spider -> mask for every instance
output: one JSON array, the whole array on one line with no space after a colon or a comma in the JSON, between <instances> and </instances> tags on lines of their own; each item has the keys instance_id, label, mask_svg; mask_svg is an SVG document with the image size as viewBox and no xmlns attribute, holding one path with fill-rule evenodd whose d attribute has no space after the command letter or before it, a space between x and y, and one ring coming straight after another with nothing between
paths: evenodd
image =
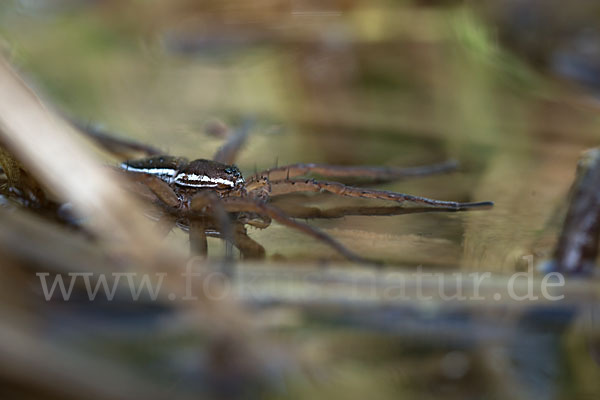
<instances>
[{"instance_id":1,"label":"spider","mask_svg":"<svg viewBox=\"0 0 600 400\"><path fill-rule=\"evenodd\" d=\"M438 200L388 191L349 186L342 183L301 177L311 173L328 177L347 178L351 177L368 178L380 182L390 181L411 176L418 176L450 171L457 167L452 161L430 166L408 168L390 167L353 167L316 164L295 164L272 168L244 178L241 172L233 163L237 153L246 139L247 127L242 129L220 148L212 159L198 159L191 161L185 158L161 154L155 149L109 137L87 129L87 133L92 135L106 147L122 147L145 151L147 157L125 161L120 165L120 172L127 175L136 192L154 203L161 211L156 219L166 235L175 225L189 231L191 252L205 255L207 251L207 237L219 237L235 245L244 258L264 258L265 249L247 235L246 225L262 228L268 227L272 220L291 228L296 229L325 243L351 261L368 262L319 229L297 220L296 218L329 218L350 215L388 215L428 211L455 211L492 207L492 202L464 203ZM323 210L298 206L290 214L271 204L271 199L282 195L301 192L328 192L338 196L344 196L386 200L395 203L396 207L364 207Z\"/></svg>"}]
</instances>

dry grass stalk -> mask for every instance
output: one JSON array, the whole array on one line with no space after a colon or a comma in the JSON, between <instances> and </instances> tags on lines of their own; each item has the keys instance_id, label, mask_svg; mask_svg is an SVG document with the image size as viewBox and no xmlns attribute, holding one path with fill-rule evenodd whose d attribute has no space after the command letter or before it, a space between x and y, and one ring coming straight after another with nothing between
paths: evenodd
<instances>
[{"instance_id":1,"label":"dry grass stalk","mask_svg":"<svg viewBox=\"0 0 600 400\"><path fill-rule=\"evenodd\" d=\"M102 167L81 143L81 138L65 123L50 113L33 93L4 60L0 60L0 127L1 141L37 179L46 190L65 201L70 201L78 214L93 217L95 228L100 237L109 243L115 244L133 254L139 259L152 259L156 251L162 248L148 221L131 210L136 210L134 201L120 190L115 177L111 175L107 169Z\"/></svg>"}]
</instances>

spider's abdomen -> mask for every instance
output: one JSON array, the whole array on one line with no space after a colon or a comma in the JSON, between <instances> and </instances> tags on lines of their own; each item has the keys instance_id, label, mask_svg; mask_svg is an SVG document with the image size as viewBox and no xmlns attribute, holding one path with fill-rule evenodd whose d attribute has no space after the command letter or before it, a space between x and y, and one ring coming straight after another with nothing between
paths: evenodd
<instances>
[{"instance_id":1,"label":"spider's abdomen","mask_svg":"<svg viewBox=\"0 0 600 400\"><path fill-rule=\"evenodd\" d=\"M188 163L186 158L163 155L162 156L158 156L135 160L129 160L124 162L119 166L124 170L128 171L148 174L156 176L168 183L172 183L179 170Z\"/></svg>"}]
</instances>

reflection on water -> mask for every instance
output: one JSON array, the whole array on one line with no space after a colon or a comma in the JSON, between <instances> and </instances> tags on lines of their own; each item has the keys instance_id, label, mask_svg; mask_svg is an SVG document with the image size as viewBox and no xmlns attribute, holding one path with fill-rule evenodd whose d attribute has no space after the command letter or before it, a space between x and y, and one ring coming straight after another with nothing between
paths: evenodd
<instances>
[{"instance_id":1,"label":"reflection on water","mask_svg":"<svg viewBox=\"0 0 600 400\"><path fill-rule=\"evenodd\" d=\"M454 201L495 201L493 210L453 213L427 213L390 216L356 216L311 222L365 257L385 261L409 271L419 266L450 272L460 270L511 273L523 267L523 256L533 255L536 262L551 256L580 151L597 144L598 108L570 88L541 76L499 49L478 16L462 7L439 8L359 2L330 2L333 11L311 12L313 5L291 12L283 2L261 2L255 8L231 2L197 5L187 1L126 4L118 1L63 1L60 8L39 7L36 2L10 1L0 5L1 36L6 53L55 107L83 120L98 122L121 134L191 159L211 156L224 139L205 129L216 120L231 127L250 114L258 123L237 163L246 175L272 166L304 162L350 165L422 165L456 158L462 166L454 173L385 184L377 188ZM371 321L413 321L415 328L364 323L365 313L334 315L319 309L297 316L293 310L283 311L303 320L284 339L304 352L309 361L336 368L325 375L325 390L332 395L341 394L327 382L341 382L361 395L378 391L390 397L401 390L407 397L478 396L490 389L501 399L504 394L553 398L562 390L570 394L600 393L582 335L564 334L572 318L571 310L530 311L534 317L498 315L507 320L499 338L472 338L468 333L494 332L502 327L484 311L479 315L407 308ZM270 260L307 262L336 258L330 248L276 224L265 230L250 230L251 237L264 245ZM367 202L324 195L286 199L321 208L363 205ZM462 339L439 343L423 334L432 320L449 338L451 332L467 333ZM294 397L313 395L307 382L294 382ZM574 371L565 389L556 385L567 367ZM477 366L492 370L499 365L488 386ZM522 383L523 391L502 389L502 381ZM212 255L222 255L221 243L210 241ZM370 332L350 331L363 324L370 325ZM187 239L176 231L171 239L181 243ZM349 332L335 331L343 325Z\"/></svg>"}]
</instances>

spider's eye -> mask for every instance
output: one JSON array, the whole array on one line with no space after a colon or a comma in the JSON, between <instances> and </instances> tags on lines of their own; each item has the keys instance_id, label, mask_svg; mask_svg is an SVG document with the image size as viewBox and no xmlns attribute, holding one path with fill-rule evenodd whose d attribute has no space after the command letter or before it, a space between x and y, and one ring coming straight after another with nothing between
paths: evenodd
<instances>
[{"instance_id":1,"label":"spider's eye","mask_svg":"<svg viewBox=\"0 0 600 400\"><path fill-rule=\"evenodd\" d=\"M232 168L228 167L224 169L225 173L232 174L234 172Z\"/></svg>"}]
</instances>

